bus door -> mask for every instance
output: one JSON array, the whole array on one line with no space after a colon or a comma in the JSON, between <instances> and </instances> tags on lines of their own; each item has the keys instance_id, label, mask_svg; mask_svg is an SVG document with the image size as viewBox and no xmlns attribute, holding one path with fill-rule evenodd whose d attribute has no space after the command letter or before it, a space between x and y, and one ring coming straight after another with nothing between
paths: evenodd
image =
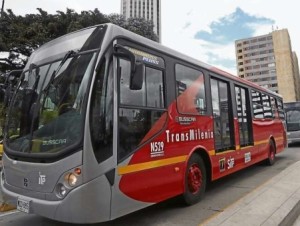
<instances>
[{"instance_id":1,"label":"bus door","mask_svg":"<svg viewBox=\"0 0 300 226\"><path fill-rule=\"evenodd\" d=\"M251 111L249 98L248 91L247 89L237 86L235 88L236 102L236 106L238 122L239 139L240 147L242 148L246 146L253 145L253 133L252 124Z\"/></svg>"},{"instance_id":2,"label":"bus door","mask_svg":"<svg viewBox=\"0 0 300 226\"><path fill-rule=\"evenodd\" d=\"M232 108L232 102L230 94L229 83L213 78L212 77L210 81L211 85L211 90L212 104L214 123L215 144L215 148L216 154L227 150L234 149L234 128Z\"/></svg>"},{"instance_id":3,"label":"bus door","mask_svg":"<svg viewBox=\"0 0 300 226\"><path fill-rule=\"evenodd\" d=\"M162 193L157 193L153 186L157 186L159 167L149 167L146 171L139 168L147 165L151 166L155 158L150 149L152 144L159 143L156 154L163 155L165 150L161 136L163 128L165 124L167 115L165 106L164 85L164 60L157 56L147 53L142 50L128 47L125 42L122 46L118 45L123 55L116 54L114 58L114 63L117 67L117 79L118 101L116 116L117 125L116 129L117 133L117 160L118 164L116 177L112 200L112 218L114 218L149 205L150 202L159 198ZM135 62L136 70L132 71L133 62ZM136 76L142 77L140 81ZM152 139L156 139L154 143Z\"/></svg>"}]
</instances>

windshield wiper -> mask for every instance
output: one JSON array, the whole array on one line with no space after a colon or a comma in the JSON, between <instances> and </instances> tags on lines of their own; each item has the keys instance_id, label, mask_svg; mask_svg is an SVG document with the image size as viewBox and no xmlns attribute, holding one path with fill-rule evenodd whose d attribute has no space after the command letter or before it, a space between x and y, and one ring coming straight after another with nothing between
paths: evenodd
<instances>
[{"instance_id":1,"label":"windshield wiper","mask_svg":"<svg viewBox=\"0 0 300 226\"><path fill-rule=\"evenodd\" d=\"M44 92L47 92L52 83L55 78L55 77L58 73L64 64L68 59L76 54L76 52L72 50L71 50L67 52L60 63L56 70L54 70L46 87L44 90Z\"/></svg>"}]
</instances>

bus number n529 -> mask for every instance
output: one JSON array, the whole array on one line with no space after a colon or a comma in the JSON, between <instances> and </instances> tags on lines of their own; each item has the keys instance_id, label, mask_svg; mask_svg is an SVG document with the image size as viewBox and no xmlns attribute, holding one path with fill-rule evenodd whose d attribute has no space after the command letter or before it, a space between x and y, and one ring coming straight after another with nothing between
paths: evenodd
<instances>
[{"instance_id":1,"label":"bus number n529","mask_svg":"<svg viewBox=\"0 0 300 226\"><path fill-rule=\"evenodd\" d=\"M156 157L165 155L164 154L164 142L152 142L150 143L151 147L151 157Z\"/></svg>"}]
</instances>

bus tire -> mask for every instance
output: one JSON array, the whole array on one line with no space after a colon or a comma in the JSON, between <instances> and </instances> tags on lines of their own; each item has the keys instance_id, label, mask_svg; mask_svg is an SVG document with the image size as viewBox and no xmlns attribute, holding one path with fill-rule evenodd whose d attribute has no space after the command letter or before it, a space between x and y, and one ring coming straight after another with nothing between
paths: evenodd
<instances>
[{"instance_id":1,"label":"bus tire","mask_svg":"<svg viewBox=\"0 0 300 226\"><path fill-rule=\"evenodd\" d=\"M274 164L276 159L275 158L276 150L274 142L271 139L269 143L269 148L268 157L266 161L266 164L270 166Z\"/></svg>"},{"instance_id":2,"label":"bus tire","mask_svg":"<svg viewBox=\"0 0 300 226\"><path fill-rule=\"evenodd\" d=\"M205 165L203 159L197 154L193 154L189 160L188 162L184 180L184 192L182 195L182 197L184 204L188 205L192 205L200 201L200 200L203 196L205 192L207 180L207 177Z\"/></svg>"}]
</instances>

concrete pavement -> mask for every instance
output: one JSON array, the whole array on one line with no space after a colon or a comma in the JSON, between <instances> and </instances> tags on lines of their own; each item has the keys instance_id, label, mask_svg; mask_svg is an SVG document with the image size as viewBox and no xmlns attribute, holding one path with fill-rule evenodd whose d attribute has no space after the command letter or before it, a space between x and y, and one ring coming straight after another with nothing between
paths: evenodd
<instances>
[{"instance_id":1,"label":"concrete pavement","mask_svg":"<svg viewBox=\"0 0 300 226\"><path fill-rule=\"evenodd\" d=\"M222 212L215 215L201 224L200 226L263 226L296 226L300 225L300 160L282 171L276 176L267 181L262 185L254 190L250 193L228 207ZM2 209L0 206L0 211L7 211L11 209L11 206L2 206ZM2 201L2 195L0 190L0 200Z\"/></svg>"},{"instance_id":2,"label":"concrete pavement","mask_svg":"<svg viewBox=\"0 0 300 226\"><path fill-rule=\"evenodd\" d=\"M241 226L239 225L248 226L274 226L278 225L283 226L292 226L300 214L300 161L290 166L268 181L235 203L226 208L224 211L212 217L200 225L203 226Z\"/></svg>"}]
</instances>

